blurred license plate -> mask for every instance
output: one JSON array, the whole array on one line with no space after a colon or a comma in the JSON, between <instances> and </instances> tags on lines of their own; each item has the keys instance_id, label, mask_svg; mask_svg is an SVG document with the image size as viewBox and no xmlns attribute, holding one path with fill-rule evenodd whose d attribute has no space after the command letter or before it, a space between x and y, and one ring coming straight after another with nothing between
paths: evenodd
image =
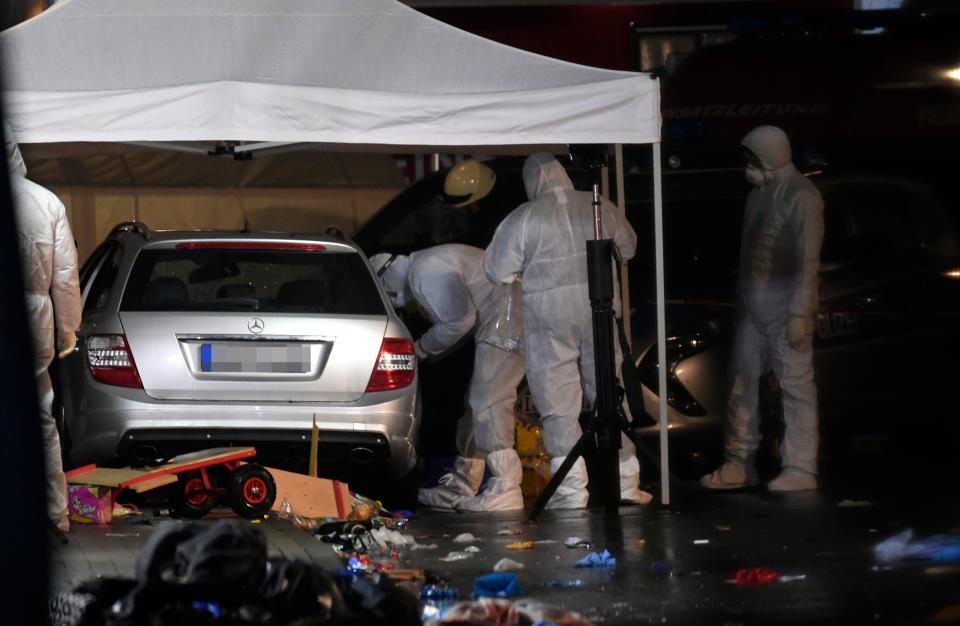
<instances>
[{"instance_id":1,"label":"blurred license plate","mask_svg":"<svg viewBox=\"0 0 960 626\"><path fill-rule=\"evenodd\" d=\"M200 345L200 368L202 372L223 373L305 373L310 371L310 345L279 343L271 343L267 345L246 345L205 343Z\"/></svg>"}]
</instances>

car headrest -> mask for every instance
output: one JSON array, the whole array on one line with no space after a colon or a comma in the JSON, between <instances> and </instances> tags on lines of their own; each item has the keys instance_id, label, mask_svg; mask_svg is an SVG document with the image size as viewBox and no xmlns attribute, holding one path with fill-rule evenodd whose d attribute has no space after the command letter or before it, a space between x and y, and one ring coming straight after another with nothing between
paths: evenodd
<instances>
[{"instance_id":1,"label":"car headrest","mask_svg":"<svg viewBox=\"0 0 960 626\"><path fill-rule=\"evenodd\" d=\"M186 302L188 299L188 291L186 285L181 279L174 277L160 277L150 282L146 287L143 299L143 304L148 305L177 304Z\"/></svg>"},{"instance_id":2,"label":"car headrest","mask_svg":"<svg viewBox=\"0 0 960 626\"><path fill-rule=\"evenodd\" d=\"M322 310L326 307L327 293L326 284L322 280L312 279L303 279L288 282L281 285L278 291L276 300L280 304L305 307L317 310Z\"/></svg>"},{"instance_id":3,"label":"car headrest","mask_svg":"<svg viewBox=\"0 0 960 626\"><path fill-rule=\"evenodd\" d=\"M251 298L255 297L255 289L254 285L248 283L246 284L227 284L219 286L216 296L218 298Z\"/></svg>"}]
</instances>

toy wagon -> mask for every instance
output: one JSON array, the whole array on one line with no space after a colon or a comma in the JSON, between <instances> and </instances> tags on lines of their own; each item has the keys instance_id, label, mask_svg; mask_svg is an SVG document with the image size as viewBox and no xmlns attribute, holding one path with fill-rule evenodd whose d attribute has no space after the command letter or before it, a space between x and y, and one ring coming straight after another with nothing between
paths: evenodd
<instances>
[{"instance_id":1,"label":"toy wagon","mask_svg":"<svg viewBox=\"0 0 960 626\"><path fill-rule=\"evenodd\" d=\"M71 484L88 484L111 488L114 502L119 493L126 488L141 493L172 484L175 495L173 506L177 513L183 517L196 519L205 516L222 496L226 496L230 508L240 517L253 518L266 514L275 502L277 490L273 477L265 467L256 463L243 461L257 454L254 447L209 449L178 456L159 466L144 468L105 468L89 465L66 472L67 482Z\"/></svg>"}]
</instances>

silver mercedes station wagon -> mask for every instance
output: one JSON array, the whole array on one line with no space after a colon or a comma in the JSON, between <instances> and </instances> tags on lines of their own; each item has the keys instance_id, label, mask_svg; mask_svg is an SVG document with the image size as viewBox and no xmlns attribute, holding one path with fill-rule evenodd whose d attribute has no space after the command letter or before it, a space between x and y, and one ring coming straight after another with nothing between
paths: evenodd
<instances>
[{"instance_id":1,"label":"silver mercedes station wagon","mask_svg":"<svg viewBox=\"0 0 960 626\"><path fill-rule=\"evenodd\" d=\"M319 426L319 462L348 467L363 465L396 478L416 465L415 443L419 422L417 362L410 334L385 297L361 250L337 236L296 236L272 233L188 232L154 232L138 222L117 225L80 270L83 316L77 351L62 362L62 435L69 464L139 465L192 450L229 445L255 445L261 457L305 468L314 418Z\"/></svg>"}]
</instances>

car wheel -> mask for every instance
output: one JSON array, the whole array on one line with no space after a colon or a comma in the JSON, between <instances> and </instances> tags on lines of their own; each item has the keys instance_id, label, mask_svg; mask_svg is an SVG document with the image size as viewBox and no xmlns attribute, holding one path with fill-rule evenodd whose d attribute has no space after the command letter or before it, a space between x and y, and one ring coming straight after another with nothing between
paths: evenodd
<instances>
[{"instance_id":1,"label":"car wheel","mask_svg":"<svg viewBox=\"0 0 960 626\"><path fill-rule=\"evenodd\" d=\"M183 473L178 475L178 481L175 486L177 490L174 508L177 514L181 517L191 519L200 519L212 510L216 500L215 496L206 489L201 473L197 471Z\"/></svg>"},{"instance_id":2,"label":"car wheel","mask_svg":"<svg viewBox=\"0 0 960 626\"><path fill-rule=\"evenodd\" d=\"M228 495L231 508L237 515L247 518L254 518L269 512L275 501L277 493L275 481L270 473L263 467L255 463L248 463L240 466L230 474L229 480Z\"/></svg>"}]
</instances>

